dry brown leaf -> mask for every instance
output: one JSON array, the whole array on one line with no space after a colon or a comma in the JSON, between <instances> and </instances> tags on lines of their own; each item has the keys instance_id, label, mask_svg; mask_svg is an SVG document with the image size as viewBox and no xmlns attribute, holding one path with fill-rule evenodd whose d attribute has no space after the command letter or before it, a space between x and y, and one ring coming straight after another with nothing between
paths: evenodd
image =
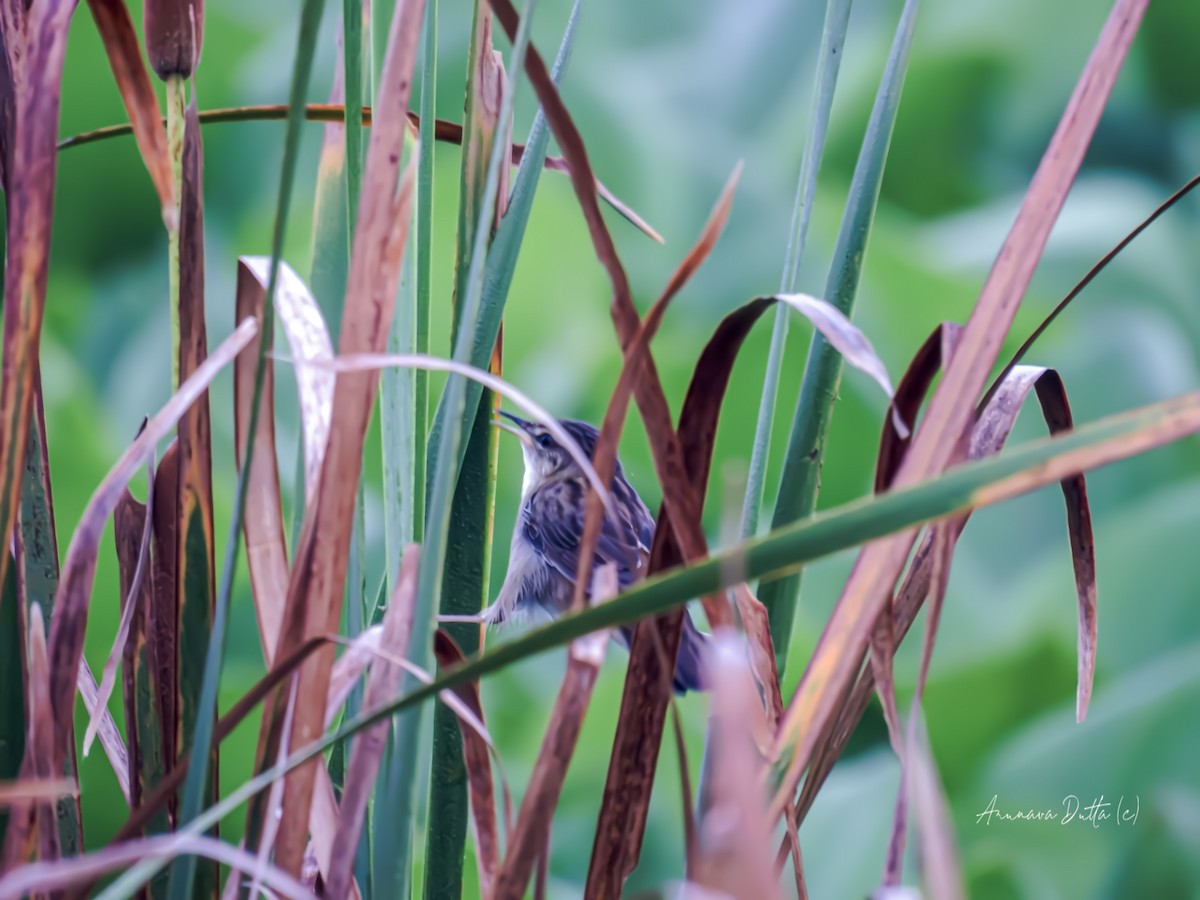
<instances>
[{"instance_id":1,"label":"dry brown leaf","mask_svg":"<svg viewBox=\"0 0 1200 900\"><path fill-rule=\"evenodd\" d=\"M172 174L166 134L155 91L142 57L137 35L124 0L89 0L89 6L104 46L141 155L156 189L167 229L172 231L176 225L172 220L175 215Z\"/></svg>"},{"instance_id":2,"label":"dry brown leaf","mask_svg":"<svg viewBox=\"0 0 1200 900\"><path fill-rule=\"evenodd\" d=\"M416 0L395 7L378 92L377 119L370 135L340 331L340 353L382 352L390 326L410 219L415 153L411 155L402 177L400 171L413 69L424 10L424 0ZM377 373L345 373L336 380L330 435L314 500L309 504L295 555L277 656L286 656L309 636L337 632L343 598L356 486L361 473L362 447L378 384ZM315 759L286 775L283 818L275 858L283 870L298 876L303 859L315 773L320 761ZM299 692L302 697L326 697L333 653L325 649L301 667ZM324 704L307 703L297 710L290 741L294 748L305 747L321 734ZM266 717L256 764L273 757L279 743L280 704L274 703ZM251 804L250 817L258 820L261 802Z\"/></svg>"},{"instance_id":3,"label":"dry brown leaf","mask_svg":"<svg viewBox=\"0 0 1200 900\"><path fill-rule=\"evenodd\" d=\"M544 853L548 845L551 822L603 658L608 636L606 632L596 632L576 639L570 644L567 670L550 716L549 724L505 854L503 864L496 878L493 900L519 900L524 894L539 855ZM592 592L599 603L617 593L617 574L614 566L608 564L597 570Z\"/></svg>"},{"instance_id":4,"label":"dry brown leaf","mask_svg":"<svg viewBox=\"0 0 1200 900\"><path fill-rule=\"evenodd\" d=\"M268 357L264 362L259 414L249 472L242 474L248 481L243 523L247 560L260 636L268 666L278 644L288 581L288 565L275 439L274 392L274 366ZM260 337L250 343L236 358L234 372L235 435L239 470L244 469ZM243 260L239 260L235 314L239 320L250 318L261 322L265 300L265 280L255 275Z\"/></svg>"}]
</instances>

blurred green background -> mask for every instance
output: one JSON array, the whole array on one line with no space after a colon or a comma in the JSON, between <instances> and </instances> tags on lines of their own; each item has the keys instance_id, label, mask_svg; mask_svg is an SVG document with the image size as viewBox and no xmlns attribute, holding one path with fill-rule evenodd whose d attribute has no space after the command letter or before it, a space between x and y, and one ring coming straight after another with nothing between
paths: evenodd
<instances>
[{"instance_id":1,"label":"blurred green background","mask_svg":"<svg viewBox=\"0 0 1200 900\"><path fill-rule=\"evenodd\" d=\"M1200 505L1200 445L1193 439L1091 475L1101 605L1096 689L1087 723L1074 724L1075 598L1060 494L1052 489L976 514L958 547L925 706L933 747L952 807L971 897L1200 897L1200 580L1194 513ZM729 171L740 158L747 165L725 237L667 316L653 351L676 411L699 351L720 317L748 298L777 289L808 110L823 7L815 2L672 0L651 4L589 0L564 89L601 178L667 237L661 248L609 215L641 308L650 304L696 234ZM929 0L924 5L855 317L895 377L939 320L964 321L1108 9L1102 0L1050 5L1032 0ZM123 138L62 154L42 360L59 542L64 549L88 496L138 426L170 393L165 241L153 193L131 138ZM1152 6L1018 319L1011 350L1093 262L1200 166L1200 5L1177 0ZM1198 378L1200 201L1189 197L1125 253L1036 347L1029 360L1061 369L1079 422L1194 389ZM561 416L600 419L620 362L608 312L609 292L566 178L544 176L507 310L505 376ZM214 344L232 329L236 256L268 253L283 137L282 123L216 124L205 130L209 335ZM862 897L879 882L899 773L874 710L801 831L812 897ZM209 0L197 87L202 108L284 101L294 53L296 9L292 2ZM862 0L855 5L801 287L820 292L851 172L900 3ZM612 648L554 821L552 895L581 893L626 660ZM484 683L485 707L516 797L522 795L564 662L553 652ZM746 344L722 419L704 523L717 544L739 512L769 335L765 318ZM863 375L846 375L829 443L820 504L826 508L868 493L884 399ZM70 32L62 114L64 136L125 118L90 16L81 8ZM659 886L682 875L683 842L675 751L665 748L634 890ZM437 158L434 341L446 353L459 152L440 145ZM1068 826L976 820L995 794L998 809L1059 807L1066 795L1141 803L1137 823ZM785 694L795 682L854 558L845 553L812 566L806 576ZM441 4L439 116L461 119L469 4ZM223 710L263 669L243 565L223 685ZM82 764L86 840L99 846L126 815L111 772L98 749ZM312 195L321 125L309 125L284 256L304 276L309 268ZM218 536L224 536L233 492L231 382L225 375L212 392ZM92 604L86 657L98 672L117 626L117 575L107 536ZM797 318L791 327L767 493L771 495L811 328ZM503 443L492 590L502 578L520 485L520 455ZM641 424L632 416L621 451L631 478L649 502L658 497ZM252 765L257 716L222 747L221 783L240 783ZM383 570L377 434L368 469L372 584ZM280 377L280 460L290 473L297 435L293 385ZM568 0L543 0L534 39L551 56L569 11ZM691 695L681 703L694 779L699 765L707 700ZM325 100L333 66L337 4L330 4L311 99ZM903 707L915 681L917 641L902 649L895 670ZM526 134L535 106L522 85L515 134ZM1014 442L1041 434L1040 415L1023 414Z\"/></svg>"}]
</instances>

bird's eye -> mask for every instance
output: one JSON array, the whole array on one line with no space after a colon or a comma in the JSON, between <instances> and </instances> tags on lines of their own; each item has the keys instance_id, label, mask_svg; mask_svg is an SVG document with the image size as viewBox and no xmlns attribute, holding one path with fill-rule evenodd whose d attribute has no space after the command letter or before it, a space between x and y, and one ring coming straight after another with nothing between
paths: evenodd
<instances>
[{"instance_id":1,"label":"bird's eye","mask_svg":"<svg viewBox=\"0 0 1200 900\"><path fill-rule=\"evenodd\" d=\"M548 433L542 433L537 439L537 443L544 448L548 448L552 446L554 442L550 434Z\"/></svg>"}]
</instances>

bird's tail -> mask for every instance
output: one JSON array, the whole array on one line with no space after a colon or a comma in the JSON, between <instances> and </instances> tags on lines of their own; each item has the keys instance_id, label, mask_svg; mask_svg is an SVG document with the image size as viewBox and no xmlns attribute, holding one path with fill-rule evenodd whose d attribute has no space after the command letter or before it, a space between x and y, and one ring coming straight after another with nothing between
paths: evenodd
<instances>
[{"instance_id":1,"label":"bird's tail","mask_svg":"<svg viewBox=\"0 0 1200 900\"><path fill-rule=\"evenodd\" d=\"M703 691L709 689L705 669L705 645L709 636L697 629L689 614L685 612L673 683L675 693L683 694L690 690L695 691Z\"/></svg>"},{"instance_id":2,"label":"bird's tail","mask_svg":"<svg viewBox=\"0 0 1200 900\"><path fill-rule=\"evenodd\" d=\"M704 670L705 645L709 636L696 627L689 614L685 613L673 680L673 688L676 694L684 694L690 691L703 691L709 689ZM631 647L633 628L627 626L613 632L613 638L627 650Z\"/></svg>"}]
</instances>

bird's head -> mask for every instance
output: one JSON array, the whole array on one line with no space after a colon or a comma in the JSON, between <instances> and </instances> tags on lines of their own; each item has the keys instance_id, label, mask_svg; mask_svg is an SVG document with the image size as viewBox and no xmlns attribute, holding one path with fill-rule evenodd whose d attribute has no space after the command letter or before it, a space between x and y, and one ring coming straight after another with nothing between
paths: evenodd
<instances>
[{"instance_id":1,"label":"bird's head","mask_svg":"<svg viewBox=\"0 0 1200 900\"><path fill-rule=\"evenodd\" d=\"M543 425L500 411L508 422L497 420L495 424L518 437L522 445L525 469L523 495L527 495L548 479L583 474L577 462ZM575 441L590 459L594 456L599 431L589 423L575 420L560 420L560 425ZM618 461L615 471L620 474L620 465Z\"/></svg>"}]
</instances>

